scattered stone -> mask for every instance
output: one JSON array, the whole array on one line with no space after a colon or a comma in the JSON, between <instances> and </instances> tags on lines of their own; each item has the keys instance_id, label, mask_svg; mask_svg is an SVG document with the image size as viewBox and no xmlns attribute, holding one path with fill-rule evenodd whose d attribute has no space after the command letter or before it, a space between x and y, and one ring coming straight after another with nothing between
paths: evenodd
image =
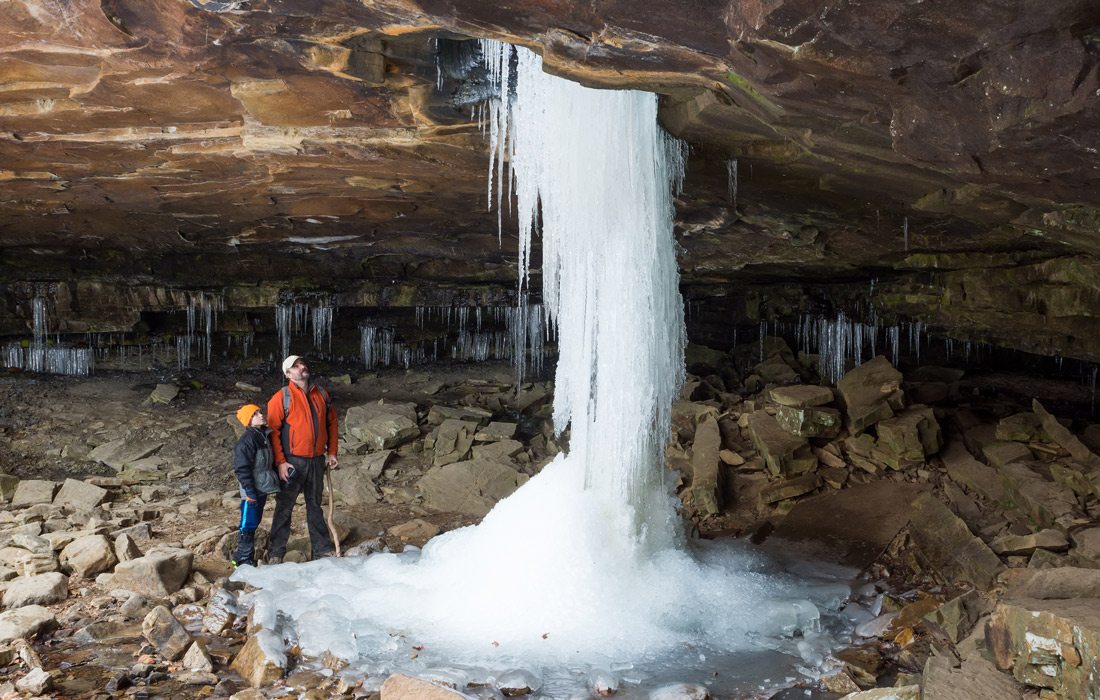
<instances>
[{"instance_id":1,"label":"scattered stone","mask_svg":"<svg viewBox=\"0 0 1100 700\"><path fill-rule=\"evenodd\" d=\"M430 449L433 453L432 462L433 466L438 467L464 460L469 456L477 426L476 422L454 419L447 419L440 424L425 441L424 446L426 450Z\"/></svg>"},{"instance_id":2,"label":"scattered stone","mask_svg":"<svg viewBox=\"0 0 1100 700\"><path fill-rule=\"evenodd\" d=\"M1030 449L1024 444L998 440L985 445L982 449L982 454L991 465L1002 469L1011 463L1033 459L1033 455Z\"/></svg>"},{"instance_id":3,"label":"scattered stone","mask_svg":"<svg viewBox=\"0 0 1100 700\"><path fill-rule=\"evenodd\" d=\"M995 434L997 440L1027 443L1040 441L1044 435L1040 419L1034 412L1021 412L1002 419L998 422Z\"/></svg>"},{"instance_id":4,"label":"scattered stone","mask_svg":"<svg viewBox=\"0 0 1100 700\"><path fill-rule=\"evenodd\" d=\"M232 662L231 667L253 688L263 687L282 677L287 665L286 654L281 639L271 631L263 629L250 637Z\"/></svg>"},{"instance_id":5,"label":"scattered stone","mask_svg":"<svg viewBox=\"0 0 1100 700\"><path fill-rule=\"evenodd\" d=\"M761 410L750 414L748 421L748 429L754 445L767 464L769 471L774 475L797 475L813 470L817 466L817 461L806 439L798 437L784 430L774 418Z\"/></svg>"},{"instance_id":6,"label":"scattered stone","mask_svg":"<svg viewBox=\"0 0 1100 700\"><path fill-rule=\"evenodd\" d=\"M20 480L16 477L4 472L0 472L0 501L10 501L12 500Z\"/></svg>"},{"instance_id":7,"label":"scattered stone","mask_svg":"<svg viewBox=\"0 0 1100 700\"><path fill-rule=\"evenodd\" d=\"M951 479L960 484L972 493L996 504L1002 503L1006 497L1006 490L996 470L974 459L961 442L951 442L942 452L940 456Z\"/></svg>"},{"instance_id":8,"label":"scattered stone","mask_svg":"<svg viewBox=\"0 0 1100 700\"><path fill-rule=\"evenodd\" d=\"M803 495L817 489L821 484L821 478L816 474L811 473L769 484L762 490L761 499L764 503L773 503Z\"/></svg>"},{"instance_id":9,"label":"scattered stone","mask_svg":"<svg viewBox=\"0 0 1100 700\"><path fill-rule=\"evenodd\" d=\"M904 395L901 389L902 374L895 369L884 356L880 355L846 373L837 384L837 389L847 417L849 431L854 435L858 434L880 421L891 417L904 406Z\"/></svg>"},{"instance_id":10,"label":"scattered stone","mask_svg":"<svg viewBox=\"0 0 1100 700\"><path fill-rule=\"evenodd\" d=\"M1074 460L1093 469L1100 469L1100 457L1090 451L1087 446L1045 409L1037 399L1032 400L1032 409L1038 417L1045 432L1056 443L1067 451Z\"/></svg>"},{"instance_id":11,"label":"scattered stone","mask_svg":"<svg viewBox=\"0 0 1100 700\"><path fill-rule=\"evenodd\" d=\"M1039 532L1026 535L1005 535L995 539L991 542L990 547L995 553L1003 555L1014 555L1029 554L1035 550L1040 548L1052 551L1063 552L1069 549L1069 541L1062 532L1054 529L1046 529Z\"/></svg>"},{"instance_id":12,"label":"scattered stone","mask_svg":"<svg viewBox=\"0 0 1100 700\"><path fill-rule=\"evenodd\" d=\"M752 369L764 384L777 384L781 385L790 384L794 384L801 381L797 371L779 357L773 356L758 364Z\"/></svg>"},{"instance_id":13,"label":"scattered stone","mask_svg":"<svg viewBox=\"0 0 1100 700\"><path fill-rule=\"evenodd\" d=\"M173 661L181 657L192 643L191 636L182 625L165 606L161 605L152 609L142 622L142 632L145 639L157 649L158 653L168 661Z\"/></svg>"},{"instance_id":14,"label":"scattered stone","mask_svg":"<svg viewBox=\"0 0 1100 700\"><path fill-rule=\"evenodd\" d=\"M15 683L15 687L19 690L34 695L41 695L51 688L53 680L51 673L43 668L33 668Z\"/></svg>"},{"instance_id":15,"label":"scattered stone","mask_svg":"<svg viewBox=\"0 0 1100 700\"><path fill-rule=\"evenodd\" d=\"M817 473L821 477L825 484L834 489L841 489L848 480L849 473L847 469L833 467L823 469L819 469Z\"/></svg>"},{"instance_id":16,"label":"scattered stone","mask_svg":"<svg viewBox=\"0 0 1100 700\"><path fill-rule=\"evenodd\" d=\"M460 513L481 517L488 513L496 502L512 493L530 478L511 467L495 462L475 459L431 468L416 484L423 495L425 506L438 511Z\"/></svg>"},{"instance_id":17,"label":"scattered stone","mask_svg":"<svg viewBox=\"0 0 1100 700\"><path fill-rule=\"evenodd\" d=\"M1003 567L998 557L979 539L971 534L965 523L955 515L932 494L924 493L913 500L910 523L910 535L929 563L947 581L966 580L983 589L988 586Z\"/></svg>"},{"instance_id":18,"label":"scattered stone","mask_svg":"<svg viewBox=\"0 0 1100 700\"><path fill-rule=\"evenodd\" d=\"M800 408L783 405L778 405L775 418L779 424L784 430L800 437L816 437L831 438L836 436L840 431L841 421L839 409L825 407L811 408Z\"/></svg>"},{"instance_id":19,"label":"scattered stone","mask_svg":"<svg viewBox=\"0 0 1100 700\"><path fill-rule=\"evenodd\" d=\"M108 494L107 490L98 486L70 478L65 481L52 501L54 505L60 507L66 507L76 511L89 511L102 503L106 498Z\"/></svg>"},{"instance_id":20,"label":"scattered stone","mask_svg":"<svg viewBox=\"0 0 1100 700\"><path fill-rule=\"evenodd\" d=\"M830 403L835 399L831 388L824 386L800 384L796 385L773 388L770 392L771 399L776 403L785 406L796 408L802 408L822 406Z\"/></svg>"},{"instance_id":21,"label":"scattered stone","mask_svg":"<svg viewBox=\"0 0 1100 700\"><path fill-rule=\"evenodd\" d=\"M463 694L432 682L401 674L393 674L384 681L380 689L381 700L462 700L468 697Z\"/></svg>"},{"instance_id":22,"label":"scattered stone","mask_svg":"<svg viewBox=\"0 0 1100 700\"><path fill-rule=\"evenodd\" d=\"M141 557L142 553L140 549L134 540L130 535L124 533L116 536L114 544L114 550L116 558L120 562L126 562Z\"/></svg>"},{"instance_id":23,"label":"scattered stone","mask_svg":"<svg viewBox=\"0 0 1100 700\"><path fill-rule=\"evenodd\" d=\"M435 426L439 426L446 420L452 419L462 421L468 421L480 424L487 422L492 418L492 412L484 409L475 407L459 406L454 407L438 404L430 407L427 417L427 424Z\"/></svg>"},{"instance_id":24,"label":"scattered stone","mask_svg":"<svg viewBox=\"0 0 1100 700\"><path fill-rule=\"evenodd\" d=\"M1100 565L1100 527L1094 527L1072 533L1074 553Z\"/></svg>"},{"instance_id":25,"label":"scattered stone","mask_svg":"<svg viewBox=\"0 0 1100 700\"><path fill-rule=\"evenodd\" d=\"M514 423L492 421L487 426L477 431L475 435L475 440L481 442L491 442L501 440L509 440L514 438L518 426Z\"/></svg>"},{"instance_id":26,"label":"scattered stone","mask_svg":"<svg viewBox=\"0 0 1100 700\"><path fill-rule=\"evenodd\" d=\"M241 381L237 381L234 388L244 391L252 393L259 393L263 390L261 388L252 384Z\"/></svg>"},{"instance_id":27,"label":"scattered stone","mask_svg":"<svg viewBox=\"0 0 1100 700\"><path fill-rule=\"evenodd\" d=\"M9 583L3 594L3 606L9 609L23 607L29 605L48 605L65 600L68 596L68 578L57 571L33 576L16 578Z\"/></svg>"},{"instance_id":28,"label":"scattered stone","mask_svg":"<svg viewBox=\"0 0 1100 700\"><path fill-rule=\"evenodd\" d=\"M211 595L210 600L206 607L203 617L203 629L212 634L218 635L231 627L236 620L239 612L236 597L230 592L222 588L217 588Z\"/></svg>"},{"instance_id":29,"label":"scattered stone","mask_svg":"<svg viewBox=\"0 0 1100 700\"><path fill-rule=\"evenodd\" d=\"M472 451L473 458L499 462L504 463L508 463L515 457L524 451L524 445L517 440L507 439L480 445L473 446Z\"/></svg>"},{"instance_id":30,"label":"scattered stone","mask_svg":"<svg viewBox=\"0 0 1100 700\"><path fill-rule=\"evenodd\" d=\"M63 549L60 556L60 564L63 570L67 571L79 577L90 578L100 573L109 571L117 562L112 545L104 535L88 535L74 540Z\"/></svg>"},{"instance_id":31,"label":"scattered stone","mask_svg":"<svg viewBox=\"0 0 1100 700\"><path fill-rule=\"evenodd\" d=\"M1007 488L1009 503L1024 511L1029 519L1042 527L1050 527L1071 517L1077 509L1078 498L1073 491L1057 483L1045 480L1026 463L1010 463L999 470L1002 482Z\"/></svg>"},{"instance_id":32,"label":"scattered stone","mask_svg":"<svg viewBox=\"0 0 1100 700\"><path fill-rule=\"evenodd\" d=\"M168 405L177 397L180 391L179 387L174 384L157 384L155 388L148 397L148 401L152 404Z\"/></svg>"},{"instance_id":33,"label":"scattered stone","mask_svg":"<svg viewBox=\"0 0 1100 700\"><path fill-rule=\"evenodd\" d=\"M397 539L404 543L421 547L429 540L439 534L441 528L423 519L415 519L392 527L386 532L389 536Z\"/></svg>"},{"instance_id":34,"label":"scattered stone","mask_svg":"<svg viewBox=\"0 0 1100 700\"><path fill-rule=\"evenodd\" d=\"M190 550L167 547L159 547L151 550L143 556L118 564L111 577L113 586L140 593L155 598L165 598L180 589L190 573L194 555Z\"/></svg>"},{"instance_id":35,"label":"scattered stone","mask_svg":"<svg viewBox=\"0 0 1100 700\"><path fill-rule=\"evenodd\" d=\"M393 448L420 436L417 420L415 403L390 403L380 400L379 402L357 406L348 409L342 427L349 440L368 445L374 451Z\"/></svg>"},{"instance_id":36,"label":"scattered stone","mask_svg":"<svg viewBox=\"0 0 1100 700\"><path fill-rule=\"evenodd\" d=\"M342 504L353 506L359 506L377 503L381 497L381 493L364 468L352 468L342 468L331 472L331 480L335 499ZM387 450L376 454L386 455L387 459L393 452Z\"/></svg>"},{"instance_id":37,"label":"scattered stone","mask_svg":"<svg viewBox=\"0 0 1100 700\"><path fill-rule=\"evenodd\" d=\"M213 663L201 641L194 641L188 648L183 658L182 663L183 667L190 671L204 672L208 673L214 670Z\"/></svg>"},{"instance_id":38,"label":"scattered stone","mask_svg":"<svg viewBox=\"0 0 1100 700\"><path fill-rule=\"evenodd\" d=\"M1051 690L1057 698L1085 698L1097 688L1096 679L1100 677L1100 656L1096 653L1100 646L1100 598L1065 600L1004 599L994 610L988 624L987 643L997 665L1001 670L1010 670L1014 678L1022 683Z\"/></svg>"},{"instance_id":39,"label":"scattered stone","mask_svg":"<svg viewBox=\"0 0 1100 700\"><path fill-rule=\"evenodd\" d=\"M89 452L87 458L92 461L100 462L112 468L117 472L121 472L128 467L137 467L141 461L157 453L163 446L163 442L148 440L123 438L102 444ZM157 480L161 478L153 467L151 470Z\"/></svg>"},{"instance_id":40,"label":"scattered stone","mask_svg":"<svg viewBox=\"0 0 1100 700\"><path fill-rule=\"evenodd\" d=\"M16 487L11 502L12 507L22 507L40 504L51 504L57 487L56 482L45 480L21 480Z\"/></svg>"},{"instance_id":41,"label":"scattered stone","mask_svg":"<svg viewBox=\"0 0 1100 700\"><path fill-rule=\"evenodd\" d=\"M926 458L939 452L942 442L940 427L931 408L926 406L914 406L899 413L894 417L880 421L876 426L877 436L873 455L895 469L902 469L923 464Z\"/></svg>"},{"instance_id":42,"label":"scattered stone","mask_svg":"<svg viewBox=\"0 0 1100 700\"><path fill-rule=\"evenodd\" d=\"M57 625L57 621L53 613L46 608L38 605L30 605L0 613L0 645L21 638L29 638L42 632L54 629Z\"/></svg>"},{"instance_id":43,"label":"scattered stone","mask_svg":"<svg viewBox=\"0 0 1100 700\"><path fill-rule=\"evenodd\" d=\"M725 464L729 466L740 466L745 464L745 459L740 455L728 449L719 450L719 459Z\"/></svg>"}]
</instances>

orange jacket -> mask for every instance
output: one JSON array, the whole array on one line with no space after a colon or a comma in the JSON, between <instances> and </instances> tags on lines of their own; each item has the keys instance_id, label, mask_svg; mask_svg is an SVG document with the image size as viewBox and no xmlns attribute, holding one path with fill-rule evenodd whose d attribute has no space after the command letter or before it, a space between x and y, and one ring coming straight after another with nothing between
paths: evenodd
<instances>
[{"instance_id":1,"label":"orange jacket","mask_svg":"<svg viewBox=\"0 0 1100 700\"><path fill-rule=\"evenodd\" d=\"M286 462L286 448L294 456L308 458L326 455L336 456L338 448L338 422L335 410L321 388L314 385L308 385L308 404L306 393L291 382L287 382L290 392L289 416L283 414L283 389L278 390L267 403L267 423L271 430L271 440L276 464Z\"/></svg>"}]
</instances>

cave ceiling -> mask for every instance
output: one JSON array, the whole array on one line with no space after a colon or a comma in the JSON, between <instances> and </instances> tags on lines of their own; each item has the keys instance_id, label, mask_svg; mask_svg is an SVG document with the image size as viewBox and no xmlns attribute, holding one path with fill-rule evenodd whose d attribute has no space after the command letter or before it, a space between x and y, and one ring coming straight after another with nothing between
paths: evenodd
<instances>
[{"instance_id":1,"label":"cave ceiling","mask_svg":"<svg viewBox=\"0 0 1100 700\"><path fill-rule=\"evenodd\" d=\"M94 277L201 287L256 281L322 281L337 287L365 279L402 279L424 284L507 283L514 279L514 225L498 241L497 216L486 205L487 139L478 126L476 81L439 66L436 57L465 38L499 38L542 52L548 70L593 86L638 88L660 93L663 126L692 146L685 188L676 205L683 283L701 289L738 283L850 281L928 271L1034 269L1072 259L1077 307L1100 302L1100 6L1091 0L924 2L821 0L442 1L264 0L219 3L200 0L8 0L0 7L0 283ZM736 160L737 186L731 193L728 163Z\"/></svg>"}]
</instances>

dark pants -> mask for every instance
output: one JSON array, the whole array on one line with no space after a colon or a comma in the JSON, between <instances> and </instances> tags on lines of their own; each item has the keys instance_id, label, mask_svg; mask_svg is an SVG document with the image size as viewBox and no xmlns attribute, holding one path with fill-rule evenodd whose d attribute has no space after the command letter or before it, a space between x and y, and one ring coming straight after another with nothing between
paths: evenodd
<instances>
[{"instance_id":1,"label":"dark pants","mask_svg":"<svg viewBox=\"0 0 1100 700\"><path fill-rule=\"evenodd\" d=\"M332 552L334 547L322 510L322 498L324 487L325 457L304 458L291 455L286 459L295 469L294 475L282 487L276 496L268 553L268 557L284 557L291 529L292 510L300 493L304 495L306 510L306 519L313 558Z\"/></svg>"},{"instance_id":2,"label":"dark pants","mask_svg":"<svg viewBox=\"0 0 1100 700\"><path fill-rule=\"evenodd\" d=\"M254 542L255 532L262 518L267 496L261 493L255 502L250 502L242 498L240 507L241 513L238 545L233 561L238 565L255 565L255 547Z\"/></svg>"}]
</instances>

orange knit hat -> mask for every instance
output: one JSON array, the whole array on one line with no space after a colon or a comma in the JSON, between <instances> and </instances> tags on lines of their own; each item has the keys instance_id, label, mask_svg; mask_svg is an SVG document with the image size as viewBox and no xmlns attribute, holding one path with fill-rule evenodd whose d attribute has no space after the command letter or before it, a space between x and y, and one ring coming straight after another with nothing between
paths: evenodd
<instances>
[{"instance_id":1,"label":"orange knit hat","mask_svg":"<svg viewBox=\"0 0 1100 700\"><path fill-rule=\"evenodd\" d=\"M261 410L259 406L252 404L246 404L239 409L236 413L236 417L245 427L249 426L255 413Z\"/></svg>"}]
</instances>

